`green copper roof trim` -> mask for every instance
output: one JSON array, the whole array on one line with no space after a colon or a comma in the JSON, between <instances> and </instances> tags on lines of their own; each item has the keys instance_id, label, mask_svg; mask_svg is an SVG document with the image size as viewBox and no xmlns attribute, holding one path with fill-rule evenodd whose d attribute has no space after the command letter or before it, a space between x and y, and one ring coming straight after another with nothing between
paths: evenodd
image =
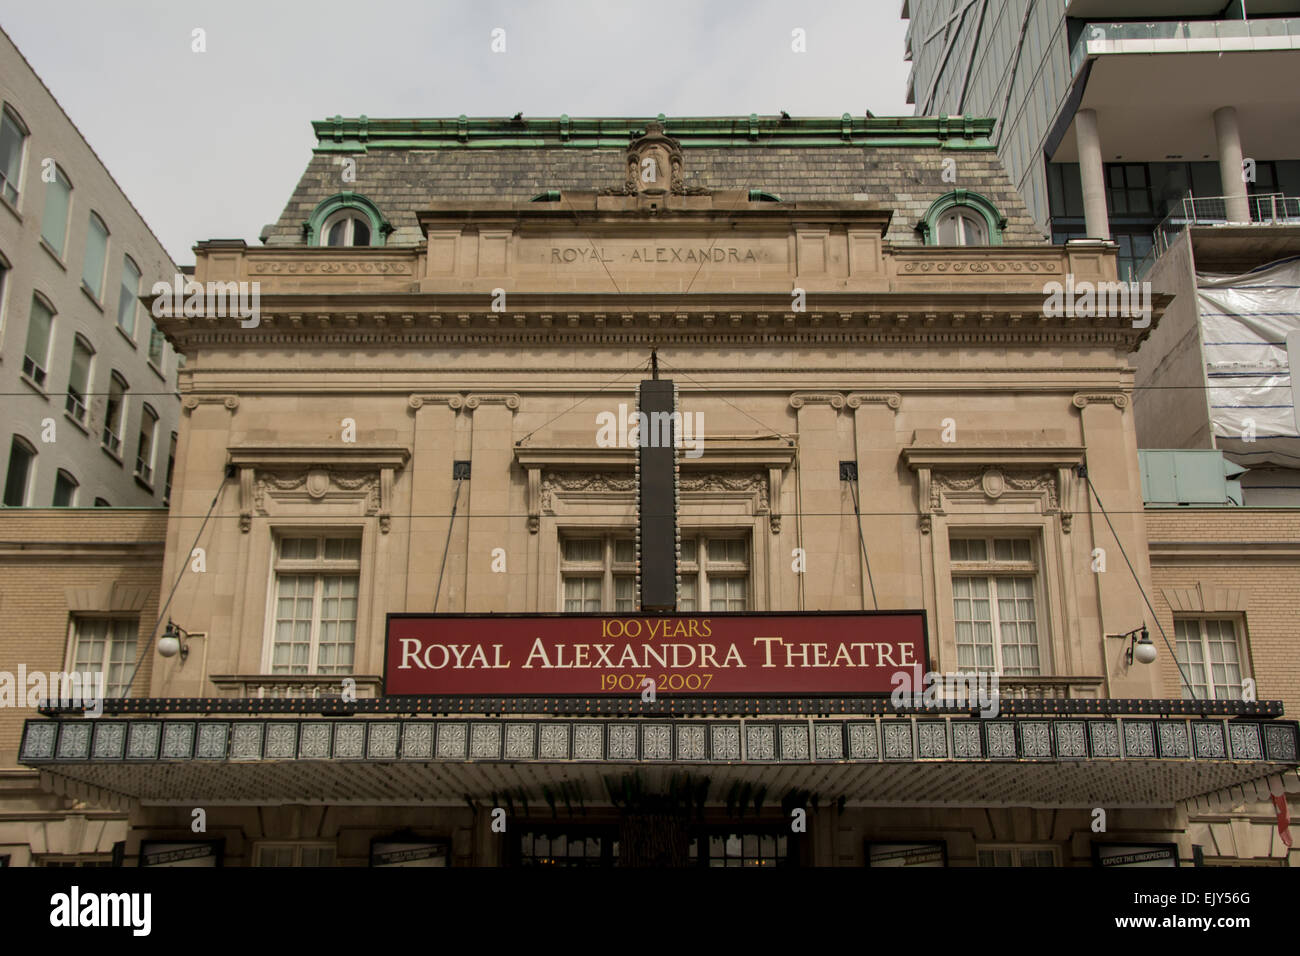
<instances>
[{"instance_id":1,"label":"green copper roof trim","mask_svg":"<svg viewBox=\"0 0 1300 956\"><path fill-rule=\"evenodd\" d=\"M506 148L536 149L553 147L623 149L653 121L663 122L666 134L678 140L684 148L791 147L896 147L962 150L992 150L990 138L996 124L994 119L970 117L906 117L876 118L854 117L847 113L837 117L783 118L779 116L686 117L600 118L497 118L388 119L334 117L312 123L317 140L316 153L363 153L371 149Z\"/></svg>"}]
</instances>

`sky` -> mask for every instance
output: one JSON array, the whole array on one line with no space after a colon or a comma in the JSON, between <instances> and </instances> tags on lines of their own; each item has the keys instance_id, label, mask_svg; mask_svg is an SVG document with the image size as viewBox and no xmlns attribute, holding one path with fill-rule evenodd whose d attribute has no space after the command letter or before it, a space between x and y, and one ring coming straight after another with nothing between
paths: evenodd
<instances>
[{"instance_id":1,"label":"sky","mask_svg":"<svg viewBox=\"0 0 1300 956\"><path fill-rule=\"evenodd\" d=\"M498 116L656 116L700 116L788 112L795 116L912 115L905 103L904 21L899 0L511 0L54 0L0 0L0 22L178 264L193 263L192 244L210 238L242 238L254 245L263 225L277 220L316 145L309 123L332 116L411 117ZM493 30L504 30L505 52L492 52ZM792 50L794 30L804 30L805 53ZM204 52L195 52L195 30L203 30Z\"/></svg>"}]
</instances>

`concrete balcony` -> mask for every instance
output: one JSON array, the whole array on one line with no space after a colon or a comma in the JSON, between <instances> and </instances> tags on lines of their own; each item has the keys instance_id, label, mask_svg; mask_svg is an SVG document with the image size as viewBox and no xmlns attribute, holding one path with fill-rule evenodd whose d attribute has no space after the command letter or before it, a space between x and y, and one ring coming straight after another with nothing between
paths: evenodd
<instances>
[{"instance_id":1,"label":"concrete balcony","mask_svg":"<svg viewBox=\"0 0 1300 956\"><path fill-rule=\"evenodd\" d=\"M1147 23L1119 22L1114 23L1094 22L1087 24L1071 55L1071 75L1076 76L1089 56L1122 54L1201 53L1239 51L1268 51L1300 49L1300 18L1274 18L1255 20L1191 21L1161 20Z\"/></svg>"}]
</instances>

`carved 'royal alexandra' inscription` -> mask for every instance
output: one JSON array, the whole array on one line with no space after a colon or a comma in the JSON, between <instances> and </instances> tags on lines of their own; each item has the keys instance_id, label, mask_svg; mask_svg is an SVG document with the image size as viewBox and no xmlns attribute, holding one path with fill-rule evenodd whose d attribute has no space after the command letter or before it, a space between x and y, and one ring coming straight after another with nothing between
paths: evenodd
<instances>
[{"instance_id":1,"label":"carved 'royal alexandra' inscription","mask_svg":"<svg viewBox=\"0 0 1300 956\"><path fill-rule=\"evenodd\" d=\"M664 247L636 246L629 248L618 248L588 245L584 246L550 246L550 264L636 263L685 264L716 263L759 263L760 257L752 247L713 246L704 247L668 246Z\"/></svg>"}]
</instances>

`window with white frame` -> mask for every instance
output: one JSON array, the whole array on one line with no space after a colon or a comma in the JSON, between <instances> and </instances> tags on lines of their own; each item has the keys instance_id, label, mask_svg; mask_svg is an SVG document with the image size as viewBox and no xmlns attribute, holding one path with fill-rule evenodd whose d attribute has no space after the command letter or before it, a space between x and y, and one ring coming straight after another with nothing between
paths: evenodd
<instances>
[{"instance_id":1,"label":"window with white frame","mask_svg":"<svg viewBox=\"0 0 1300 956\"><path fill-rule=\"evenodd\" d=\"M977 848L978 866L983 867L1058 867L1058 851L1056 847L1050 846L1020 845L988 845Z\"/></svg>"},{"instance_id":2,"label":"window with white frame","mask_svg":"<svg viewBox=\"0 0 1300 956\"><path fill-rule=\"evenodd\" d=\"M1033 540L1027 537L971 537L954 535L950 541L955 630L958 670L962 672L985 671L1010 676L1035 676L1041 673L1036 596L1038 571Z\"/></svg>"},{"instance_id":3,"label":"window with white frame","mask_svg":"<svg viewBox=\"0 0 1300 956\"><path fill-rule=\"evenodd\" d=\"M21 177L25 146L28 134L25 125L9 107L5 106L0 113L0 194L13 205L17 206L21 185Z\"/></svg>"},{"instance_id":4,"label":"window with white frame","mask_svg":"<svg viewBox=\"0 0 1300 956\"><path fill-rule=\"evenodd\" d=\"M88 341L78 334L74 338L74 345L65 403L66 412L79 423L85 424L87 413L87 396L89 385L93 350Z\"/></svg>"},{"instance_id":5,"label":"window with white frame","mask_svg":"<svg viewBox=\"0 0 1300 956\"><path fill-rule=\"evenodd\" d=\"M628 532L594 535L576 532L561 538L561 571L563 610L567 613L611 611L621 613L636 612L635 581L635 542Z\"/></svg>"},{"instance_id":6,"label":"window with white frame","mask_svg":"<svg viewBox=\"0 0 1300 956\"><path fill-rule=\"evenodd\" d=\"M937 225L937 243L942 246L985 246L989 244L987 226L978 214L958 208L954 208L943 214L939 219Z\"/></svg>"},{"instance_id":7,"label":"window with white frame","mask_svg":"<svg viewBox=\"0 0 1300 956\"><path fill-rule=\"evenodd\" d=\"M1231 619L1175 619L1176 653L1185 681L1190 681L1192 687L1182 686L1182 698L1213 699L1231 699L1238 700L1242 698L1242 657L1235 624Z\"/></svg>"},{"instance_id":8,"label":"window with white frame","mask_svg":"<svg viewBox=\"0 0 1300 956\"><path fill-rule=\"evenodd\" d=\"M257 846L256 865L260 867L322 867L335 865L336 849L333 844L313 843L264 843Z\"/></svg>"},{"instance_id":9,"label":"window with white frame","mask_svg":"<svg viewBox=\"0 0 1300 956\"><path fill-rule=\"evenodd\" d=\"M54 310L38 296L33 296L22 368L22 374L39 387L43 387L46 380Z\"/></svg>"},{"instance_id":10,"label":"window with white frame","mask_svg":"<svg viewBox=\"0 0 1300 956\"><path fill-rule=\"evenodd\" d=\"M715 613L749 610L750 549L748 536L731 536L682 531L679 564L680 588L678 598L678 611L704 611Z\"/></svg>"},{"instance_id":11,"label":"window with white frame","mask_svg":"<svg viewBox=\"0 0 1300 956\"><path fill-rule=\"evenodd\" d=\"M135 618L74 618L72 626L72 638L71 671L91 675L104 674L104 692L107 697L122 697L126 695L128 682L135 660L140 621ZM98 683L91 683L91 687L98 688Z\"/></svg>"},{"instance_id":12,"label":"window with white frame","mask_svg":"<svg viewBox=\"0 0 1300 956\"><path fill-rule=\"evenodd\" d=\"M107 227L99 216L93 212L89 216L82 280L85 286L93 295L97 302L102 298L109 233Z\"/></svg>"},{"instance_id":13,"label":"window with white frame","mask_svg":"<svg viewBox=\"0 0 1300 956\"><path fill-rule=\"evenodd\" d=\"M143 407L137 447L137 455L135 469L135 475L147 484L152 484L156 429L158 416L152 407L146 403Z\"/></svg>"},{"instance_id":14,"label":"window with white frame","mask_svg":"<svg viewBox=\"0 0 1300 956\"><path fill-rule=\"evenodd\" d=\"M270 668L272 674L352 674L355 651L361 553L361 538L354 536L293 536L287 534L278 538L274 571L274 608Z\"/></svg>"},{"instance_id":15,"label":"window with white frame","mask_svg":"<svg viewBox=\"0 0 1300 956\"><path fill-rule=\"evenodd\" d=\"M371 231L369 222L362 216L345 209L329 217L321 227L321 245L330 246L369 246L371 242Z\"/></svg>"},{"instance_id":16,"label":"window with white frame","mask_svg":"<svg viewBox=\"0 0 1300 956\"><path fill-rule=\"evenodd\" d=\"M117 323L122 332L133 340L138 310L140 304L138 300L139 290L142 273L129 256L124 256L117 313Z\"/></svg>"},{"instance_id":17,"label":"window with white frame","mask_svg":"<svg viewBox=\"0 0 1300 956\"><path fill-rule=\"evenodd\" d=\"M66 239L72 187L64 171L56 164L53 168L54 178L50 181L44 183L45 199L41 222L41 232L42 238L61 260L63 256Z\"/></svg>"},{"instance_id":18,"label":"window with white frame","mask_svg":"<svg viewBox=\"0 0 1300 956\"><path fill-rule=\"evenodd\" d=\"M103 447L120 460L125 412L125 397L128 387L127 382L115 371L111 373L105 413L102 441Z\"/></svg>"}]
</instances>

